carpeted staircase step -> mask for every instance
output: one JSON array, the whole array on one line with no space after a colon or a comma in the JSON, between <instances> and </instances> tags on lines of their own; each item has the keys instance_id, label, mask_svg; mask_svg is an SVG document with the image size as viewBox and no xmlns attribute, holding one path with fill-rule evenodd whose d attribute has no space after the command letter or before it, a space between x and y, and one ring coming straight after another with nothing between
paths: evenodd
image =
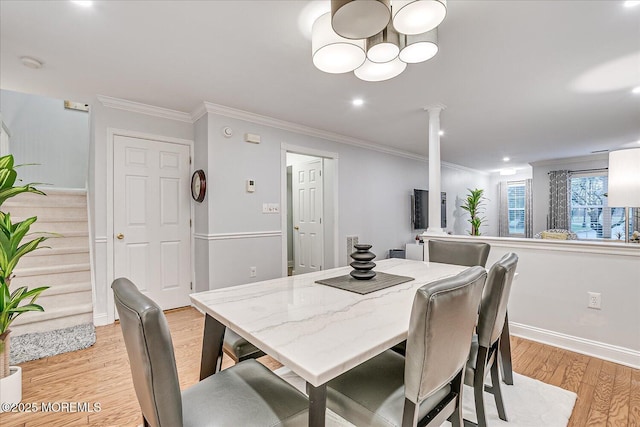
<instances>
[{"instance_id":1,"label":"carpeted staircase step","mask_svg":"<svg viewBox=\"0 0 640 427\"><path fill-rule=\"evenodd\" d=\"M41 267L28 268L24 269L20 268L14 271L16 276L12 280L12 285L29 286L29 287L38 286L49 286L59 283L68 283L85 282L90 280L90 263L79 264Z\"/></svg>"},{"instance_id":2,"label":"carpeted staircase step","mask_svg":"<svg viewBox=\"0 0 640 427\"><path fill-rule=\"evenodd\" d=\"M86 208L78 207L45 207L40 213L34 212L34 208L31 206L13 206L7 207L3 205L3 210L11 214L12 219L22 220L33 216L37 216L39 221L45 222L76 221L87 221L86 213L87 214Z\"/></svg>"},{"instance_id":3,"label":"carpeted staircase step","mask_svg":"<svg viewBox=\"0 0 640 427\"><path fill-rule=\"evenodd\" d=\"M22 193L6 201L2 207L25 206L54 207L86 207L86 191L80 190L48 189L42 186L36 186L48 195L45 197L37 194L29 193Z\"/></svg>"},{"instance_id":4,"label":"carpeted staircase step","mask_svg":"<svg viewBox=\"0 0 640 427\"><path fill-rule=\"evenodd\" d=\"M88 251L89 245L88 233L84 231L77 231L75 232L65 232L60 234L54 235L50 233L39 233L35 232L29 237L33 238L41 236L45 236L50 237L42 244L45 246L53 249L66 248L86 248ZM48 252L48 249L42 250L39 249L26 256Z\"/></svg>"},{"instance_id":5,"label":"carpeted staircase step","mask_svg":"<svg viewBox=\"0 0 640 427\"><path fill-rule=\"evenodd\" d=\"M45 310L45 312L59 307L70 306L82 306L92 303L92 290L90 282L82 282L78 283L58 284L52 286L40 295L36 302L42 306Z\"/></svg>"},{"instance_id":6,"label":"carpeted staircase step","mask_svg":"<svg viewBox=\"0 0 640 427\"><path fill-rule=\"evenodd\" d=\"M55 266L73 264L81 264L89 262L89 247L83 247L75 248L71 247L69 248L42 248L37 250L22 258L20 262L20 267L24 269L25 268Z\"/></svg>"},{"instance_id":7,"label":"carpeted staircase step","mask_svg":"<svg viewBox=\"0 0 640 427\"><path fill-rule=\"evenodd\" d=\"M31 226L30 232L57 233L66 237L70 233L86 233L88 236L88 223L86 219L74 222L72 221L64 221L46 222L39 218L38 221Z\"/></svg>"},{"instance_id":8,"label":"carpeted staircase step","mask_svg":"<svg viewBox=\"0 0 640 427\"><path fill-rule=\"evenodd\" d=\"M86 191L65 189L41 188L48 195L22 194L6 201L2 206L3 212L10 212L14 222L37 215L38 220L30 227L31 238L44 234L49 237L38 250L34 251L23 257L14 272L15 276L12 280L12 288L19 286L27 286L31 288L42 286L50 286L36 301L46 309L43 313L38 312L18 317L12 325L13 335L19 335L56 330L84 324L92 324L93 320L89 235Z\"/></svg>"},{"instance_id":9,"label":"carpeted staircase step","mask_svg":"<svg viewBox=\"0 0 640 427\"><path fill-rule=\"evenodd\" d=\"M93 304L91 302L84 304L70 305L62 307L50 308L43 312L35 312L29 313L29 316L20 316L11 324L12 337L28 333L35 332L51 331L85 323L91 323L93 320Z\"/></svg>"}]
</instances>

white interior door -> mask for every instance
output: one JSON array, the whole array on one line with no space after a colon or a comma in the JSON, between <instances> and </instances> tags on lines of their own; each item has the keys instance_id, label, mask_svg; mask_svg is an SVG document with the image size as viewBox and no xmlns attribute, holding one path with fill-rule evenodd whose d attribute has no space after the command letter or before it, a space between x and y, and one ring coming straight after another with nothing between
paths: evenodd
<instances>
[{"instance_id":1,"label":"white interior door","mask_svg":"<svg viewBox=\"0 0 640 427\"><path fill-rule=\"evenodd\" d=\"M191 282L190 212L189 179L189 147L185 145L115 135L114 140L114 277L128 277L143 292L165 309L189 305L189 297Z\"/></svg>"},{"instance_id":2,"label":"white interior door","mask_svg":"<svg viewBox=\"0 0 640 427\"><path fill-rule=\"evenodd\" d=\"M292 185L294 240L294 274L299 274L322 270L324 252L323 247L323 226L322 221L323 199L322 158L309 162L292 165Z\"/></svg>"}]
</instances>

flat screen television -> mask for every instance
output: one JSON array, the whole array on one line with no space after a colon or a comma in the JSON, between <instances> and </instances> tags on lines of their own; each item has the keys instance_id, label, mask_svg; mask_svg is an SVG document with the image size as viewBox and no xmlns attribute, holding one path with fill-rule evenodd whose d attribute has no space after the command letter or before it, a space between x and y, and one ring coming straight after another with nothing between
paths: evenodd
<instances>
[{"instance_id":1,"label":"flat screen television","mask_svg":"<svg viewBox=\"0 0 640 427\"><path fill-rule=\"evenodd\" d=\"M419 230L420 229L427 229L429 226L428 213L429 215L429 201L428 190L413 189L411 208L413 229ZM441 191L441 227L446 229L446 193Z\"/></svg>"}]
</instances>

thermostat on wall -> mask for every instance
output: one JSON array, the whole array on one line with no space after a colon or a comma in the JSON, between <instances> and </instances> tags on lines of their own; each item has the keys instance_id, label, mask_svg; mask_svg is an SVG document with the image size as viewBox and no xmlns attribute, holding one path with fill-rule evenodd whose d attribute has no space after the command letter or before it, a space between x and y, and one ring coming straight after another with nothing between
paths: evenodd
<instances>
[{"instance_id":1,"label":"thermostat on wall","mask_svg":"<svg viewBox=\"0 0 640 427\"><path fill-rule=\"evenodd\" d=\"M248 179L246 182L246 191L251 193L254 192L255 192L255 180L251 179Z\"/></svg>"},{"instance_id":2,"label":"thermostat on wall","mask_svg":"<svg viewBox=\"0 0 640 427\"><path fill-rule=\"evenodd\" d=\"M248 142L258 144L262 141L261 140L260 135L248 133L246 133L245 136L245 141Z\"/></svg>"}]
</instances>

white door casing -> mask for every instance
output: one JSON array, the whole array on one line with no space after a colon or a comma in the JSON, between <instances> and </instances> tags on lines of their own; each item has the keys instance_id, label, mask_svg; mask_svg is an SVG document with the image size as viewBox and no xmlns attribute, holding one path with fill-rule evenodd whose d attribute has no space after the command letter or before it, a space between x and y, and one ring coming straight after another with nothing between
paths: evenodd
<instances>
[{"instance_id":1,"label":"white door casing","mask_svg":"<svg viewBox=\"0 0 640 427\"><path fill-rule=\"evenodd\" d=\"M318 159L310 162L292 165L292 189L294 236L294 274L299 274L322 270L324 253L323 246L324 236L322 220L323 206L323 192L322 159Z\"/></svg>"},{"instance_id":2,"label":"white door casing","mask_svg":"<svg viewBox=\"0 0 640 427\"><path fill-rule=\"evenodd\" d=\"M113 144L113 242L114 278L127 277L143 292L165 309L189 305L189 297L191 282L191 265L189 173L189 146L167 142L119 135L114 135Z\"/></svg>"}]
</instances>

